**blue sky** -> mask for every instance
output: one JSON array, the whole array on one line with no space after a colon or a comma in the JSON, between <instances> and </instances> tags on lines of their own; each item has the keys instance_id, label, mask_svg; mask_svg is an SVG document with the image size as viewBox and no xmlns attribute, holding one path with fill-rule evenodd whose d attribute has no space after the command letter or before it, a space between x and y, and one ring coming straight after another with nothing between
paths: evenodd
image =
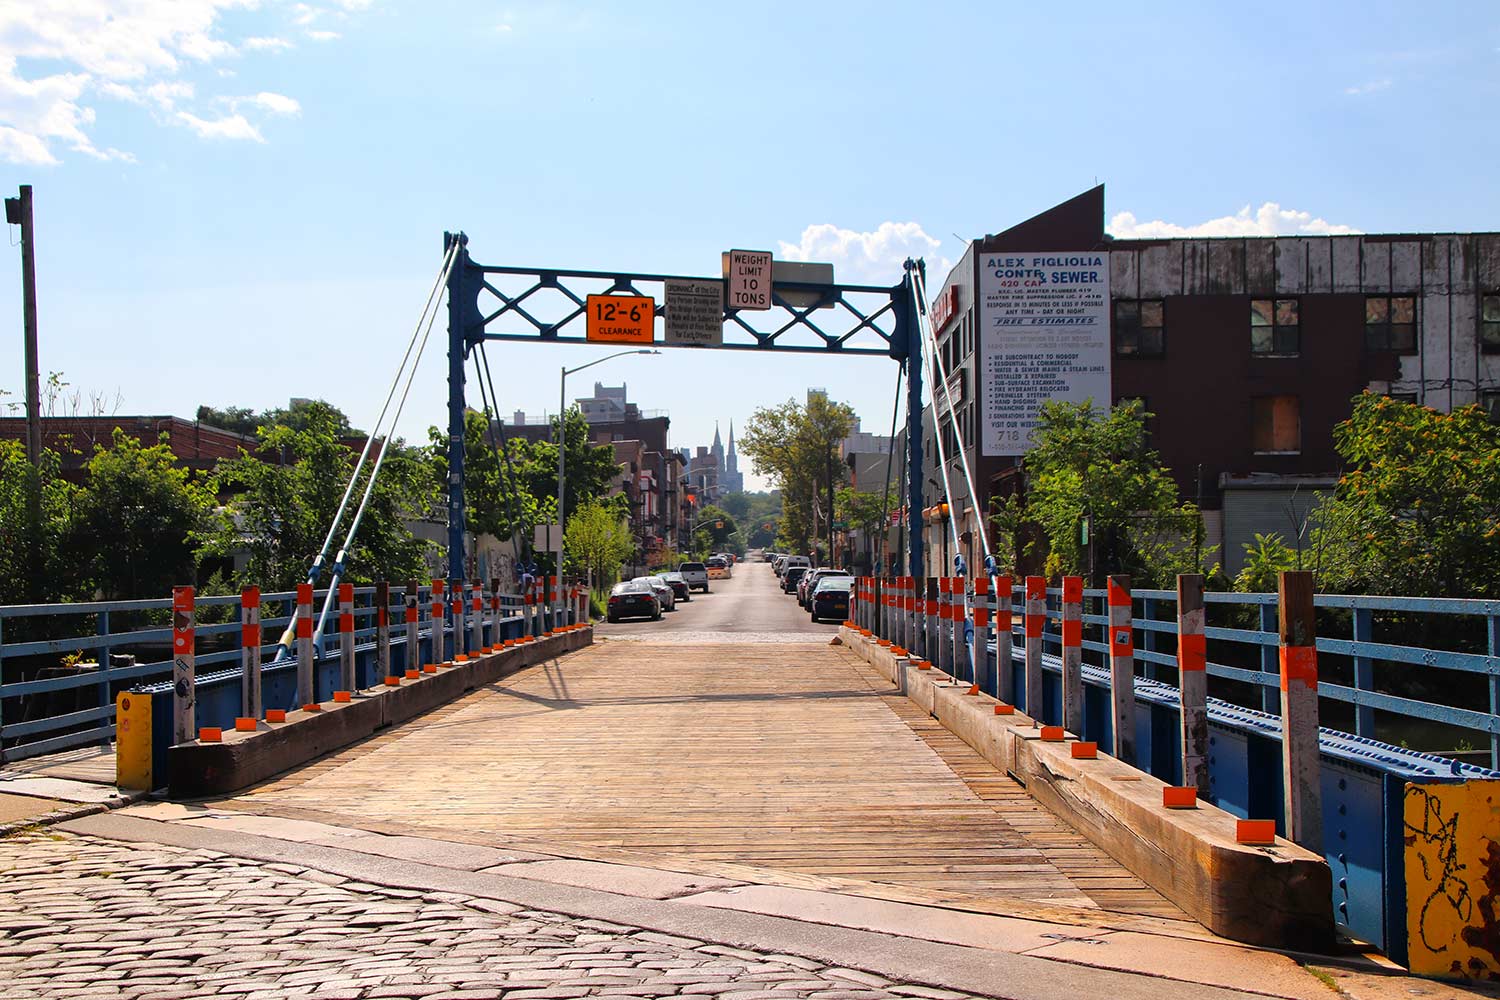
<instances>
[{"instance_id":1,"label":"blue sky","mask_svg":"<svg viewBox=\"0 0 1500 1000\"><path fill-rule=\"evenodd\" d=\"M999 230L1102 181L1115 233L1496 230L1500 12L1494 3L1032 4L503 4L361 0L252 4L197 0L36 0L0 7L0 190L36 186L43 368L129 412L192 414L197 404L275 406L294 396L325 396L368 427L439 263L443 230L464 229L481 263L714 274L721 250L741 246L833 261L842 280L893 283L907 254L925 255L937 278L968 238ZM626 381L640 406L671 410L674 445L707 444L715 419L742 424L757 407L821 386L855 406L868 430L888 428L896 368L886 360L674 351L602 364L577 380ZM491 345L504 411L555 409L558 369L607 353L595 347ZM21 389L19 256L13 253L0 282L0 389ZM444 419L444 363L432 347L399 430L414 439Z\"/></svg>"}]
</instances>

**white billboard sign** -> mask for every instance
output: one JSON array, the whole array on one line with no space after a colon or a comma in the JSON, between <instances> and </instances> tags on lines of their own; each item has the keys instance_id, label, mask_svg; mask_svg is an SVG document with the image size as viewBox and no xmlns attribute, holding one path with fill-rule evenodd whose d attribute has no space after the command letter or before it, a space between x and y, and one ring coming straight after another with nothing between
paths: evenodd
<instances>
[{"instance_id":1,"label":"white billboard sign","mask_svg":"<svg viewBox=\"0 0 1500 1000\"><path fill-rule=\"evenodd\" d=\"M669 278L664 282L666 306L664 343L686 346L721 346L723 342L723 283L719 281Z\"/></svg>"},{"instance_id":2,"label":"white billboard sign","mask_svg":"<svg viewBox=\"0 0 1500 1000\"><path fill-rule=\"evenodd\" d=\"M987 253L980 259L980 376L983 436L982 445L984 456L1021 456L1028 450L1041 405L1050 400L1081 402L1089 398L1102 410L1111 404L1109 260L1106 252Z\"/></svg>"}]
</instances>

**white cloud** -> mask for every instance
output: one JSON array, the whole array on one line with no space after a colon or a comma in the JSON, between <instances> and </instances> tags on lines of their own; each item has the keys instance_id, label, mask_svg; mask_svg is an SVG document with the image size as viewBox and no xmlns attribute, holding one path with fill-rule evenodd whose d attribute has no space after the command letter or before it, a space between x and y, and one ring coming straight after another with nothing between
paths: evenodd
<instances>
[{"instance_id":1,"label":"white cloud","mask_svg":"<svg viewBox=\"0 0 1500 1000\"><path fill-rule=\"evenodd\" d=\"M307 37L312 40L321 42L335 40L341 37L340 33L326 30L311 30L307 32Z\"/></svg>"},{"instance_id":2,"label":"white cloud","mask_svg":"<svg viewBox=\"0 0 1500 1000\"><path fill-rule=\"evenodd\" d=\"M257 36L245 39L241 46L248 51L285 51L294 47L294 43L284 38Z\"/></svg>"},{"instance_id":3,"label":"white cloud","mask_svg":"<svg viewBox=\"0 0 1500 1000\"><path fill-rule=\"evenodd\" d=\"M1283 208L1278 203L1267 201L1254 211L1248 204L1234 215L1221 217L1195 224L1183 225L1157 220L1141 223L1132 212L1120 212L1112 217L1106 230L1113 236L1120 239L1140 239L1194 237L1252 237L1286 235L1343 235L1360 233L1358 229L1347 225L1330 223L1308 212Z\"/></svg>"},{"instance_id":4,"label":"white cloud","mask_svg":"<svg viewBox=\"0 0 1500 1000\"><path fill-rule=\"evenodd\" d=\"M188 127L203 139L247 140L263 144L265 140L258 130L242 115L237 113L211 120L204 119L187 112L178 112L175 117L178 122Z\"/></svg>"},{"instance_id":5,"label":"white cloud","mask_svg":"<svg viewBox=\"0 0 1500 1000\"><path fill-rule=\"evenodd\" d=\"M206 94L200 101L188 76L208 64L250 51L281 51L294 47L291 41L262 34L249 37L239 45L221 35L221 18L228 9L260 7L262 0L28 0L24 3L0 2L0 162L50 165L59 162L58 151L65 148L99 159L132 159L129 153L96 147L89 135L96 118L90 99L124 101L151 109L161 123L185 126L206 137L264 140L254 123L232 107L233 114L218 117L197 107L219 99ZM372 0L329 0L333 8L296 4L290 9L293 22L307 26L325 13L344 18L368 8ZM300 112L300 105L288 96L264 92L238 101L262 113L291 115ZM47 65L49 75L26 75L19 66ZM309 37L322 41L338 37L334 32L309 32ZM234 75L219 67L219 77Z\"/></svg>"},{"instance_id":6,"label":"white cloud","mask_svg":"<svg viewBox=\"0 0 1500 1000\"><path fill-rule=\"evenodd\" d=\"M1388 78L1384 78L1345 88L1344 94L1352 96L1361 96L1387 90L1392 86L1392 80Z\"/></svg>"},{"instance_id":7,"label":"white cloud","mask_svg":"<svg viewBox=\"0 0 1500 1000\"><path fill-rule=\"evenodd\" d=\"M826 223L807 226L796 244L780 241L779 257L786 260L828 262L834 263L836 280L842 283L894 284L902 279L904 261L909 257L927 257L929 274L946 274L951 264L938 253L942 242L928 235L917 222L882 222L874 231L852 231Z\"/></svg>"}]
</instances>

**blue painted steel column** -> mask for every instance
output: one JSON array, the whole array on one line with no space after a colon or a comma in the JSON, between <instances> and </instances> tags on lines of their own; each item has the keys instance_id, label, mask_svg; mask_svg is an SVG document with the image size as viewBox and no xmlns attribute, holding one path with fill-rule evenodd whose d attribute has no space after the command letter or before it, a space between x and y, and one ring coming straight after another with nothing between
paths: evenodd
<instances>
[{"instance_id":1,"label":"blue painted steel column","mask_svg":"<svg viewBox=\"0 0 1500 1000\"><path fill-rule=\"evenodd\" d=\"M906 353L908 399L907 451L908 457L908 490L907 507L908 561L907 574L920 579L927 575L924 560L921 516L924 486L922 422L922 338L912 271L918 268L926 269L922 262L909 259L905 262L906 274L902 286L905 300L900 307L905 313L905 345L892 344L893 348L904 345Z\"/></svg>"},{"instance_id":2,"label":"blue painted steel column","mask_svg":"<svg viewBox=\"0 0 1500 1000\"><path fill-rule=\"evenodd\" d=\"M465 416L465 362L467 346L464 325L465 313L462 295L465 284L463 278L468 264L467 237L463 234L444 234L445 255L455 238L460 244L447 280L448 306L449 463L448 482L448 578L461 579L466 576L464 562L465 536L465 481L464 458Z\"/></svg>"}]
</instances>

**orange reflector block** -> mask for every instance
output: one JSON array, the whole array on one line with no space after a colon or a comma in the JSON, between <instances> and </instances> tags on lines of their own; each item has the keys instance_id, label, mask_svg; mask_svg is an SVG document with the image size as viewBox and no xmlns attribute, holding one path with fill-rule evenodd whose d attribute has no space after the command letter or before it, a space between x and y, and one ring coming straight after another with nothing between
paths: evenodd
<instances>
[{"instance_id":1,"label":"orange reflector block","mask_svg":"<svg viewBox=\"0 0 1500 1000\"><path fill-rule=\"evenodd\" d=\"M423 667L423 672L429 674L435 674L438 670L438 665L434 664L425 664ZM444 664L444 666L448 666L452 664Z\"/></svg>"},{"instance_id":2,"label":"orange reflector block","mask_svg":"<svg viewBox=\"0 0 1500 1000\"><path fill-rule=\"evenodd\" d=\"M420 671L412 669L407 669L405 672L406 679L415 680L420 678Z\"/></svg>"},{"instance_id":3,"label":"orange reflector block","mask_svg":"<svg viewBox=\"0 0 1500 1000\"><path fill-rule=\"evenodd\" d=\"M267 723L284 723L286 720L286 711L278 709L268 709L265 713L265 719Z\"/></svg>"},{"instance_id":4,"label":"orange reflector block","mask_svg":"<svg viewBox=\"0 0 1500 1000\"><path fill-rule=\"evenodd\" d=\"M254 718L244 717L238 717L235 721L235 727L236 731L247 732L254 732L257 728L257 722Z\"/></svg>"},{"instance_id":5,"label":"orange reflector block","mask_svg":"<svg viewBox=\"0 0 1500 1000\"><path fill-rule=\"evenodd\" d=\"M899 646L893 646L892 649L893 654L898 657L905 657L909 655L908 651L904 648Z\"/></svg>"},{"instance_id":6,"label":"orange reflector block","mask_svg":"<svg viewBox=\"0 0 1500 1000\"><path fill-rule=\"evenodd\" d=\"M994 714L998 716L1009 715L1013 715L1016 708L1012 705L1004 703L999 703L994 706Z\"/></svg>"},{"instance_id":7,"label":"orange reflector block","mask_svg":"<svg viewBox=\"0 0 1500 1000\"><path fill-rule=\"evenodd\" d=\"M385 685L391 687L398 687L401 683L402 678L398 676L387 676L384 680Z\"/></svg>"},{"instance_id":8,"label":"orange reflector block","mask_svg":"<svg viewBox=\"0 0 1500 1000\"><path fill-rule=\"evenodd\" d=\"M1097 759L1097 742L1076 741L1070 745L1071 757L1074 759Z\"/></svg>"},{"instance_id":9,"label":"orange reflector block","mask_svg":"<svg viewBox=\"0 0 1500 1000\"><path fill-rule=\"evenodd\" d=\"M333 695L333 701L337 703L349 703L351 700L351 693L347 691L335 691Z\"/></svg>"},{"instance_id":10,"label":"orange reflector block","mask_svg":"<svg viewBox=\"0 0 1500 1000\"><path fill-rule=\"evenodd\" d=\"M1065 740L1065 729L1061 726L1042 726L1040 730L1040 739L1049 742L1059 742Z\"/></svg>"},{"instance_id":11,"label":"orange reflector block","mask_svg":"<svg viewBox=\"0 0 1500 1000\"><path fill-rule=\"evenodd\" d=\"M919 670L930 670L934 668L930 661L922 660L917 665Z\"/></svg>"},{"instance_id":12,"label":"orange reflector block","mask_svg":"<svg viewBox=\"0 0 1500 1000\"><path fill-rule=\"evenodd\" d=\"M878 640L878 645L883 648L888 648L892 646L892 641L885 639Z\"/></svg>"},{"instance_id":13,"label":"orange reflector block","mask_svg":"<svg viewBox=\"0 0 1500 1000\"><path fill-rule=\"evenodd\" d=\"M457 654L455 657L453 662L458 663L463 663L468 661L468 656L465 654Z\"/></svg>"},{"instance_id":14,"label":"orange reflector block","mask_svg":"<svg viewBox=\"0 0 1500 1000\"><path fill-rule=\"evenodd\" d=\"M302 706L302 710L306 712L320 712L322 709L321 704L317 703L307 703Z\"/></svg>"},{"instance_id":15,"label":"orange reflector block","mask_svg":"<svg viewBox=\"0 0 1500 1000\"><path fill-rule=\"evenodd\" d=\"M1236 827L1236 841L1241 844L1263 846L1273 845L1275 841L1275 820L1237 820Z\"/></svg>"},{"instance_id":16,"label":"orange reflector block","mask_svg":"<svg viewBox=\"0 0 1500 1000\"><path fill-rule=\"evenodd\" d=\"M200 729L198 738L200 742L221 742L222 738L222 729L217 727L205 727Z\"/></svg>"},{"instance_id":17,"label":"orange reflector block","mask_svg":"<svg viewBox=\"0 0 1500 1000\"><path fill-rule=\"evenodd\" d=\"M1163 806L1170 809L1187 809L1196 808L1197 802L1197 788L1193 786L1165 786L1163 790Z\"/></svg>"},{"instance_id":18,"label":"orange reflector block","mask_svg":"<svg viewBox=\"0 0 1500 1000\"><path fill-rule=\"evenodd\" d=\"M978 684L972 684L967 693L967 695L972 696L978 695L980 690Z\"/></svg>"}]
</instances>

